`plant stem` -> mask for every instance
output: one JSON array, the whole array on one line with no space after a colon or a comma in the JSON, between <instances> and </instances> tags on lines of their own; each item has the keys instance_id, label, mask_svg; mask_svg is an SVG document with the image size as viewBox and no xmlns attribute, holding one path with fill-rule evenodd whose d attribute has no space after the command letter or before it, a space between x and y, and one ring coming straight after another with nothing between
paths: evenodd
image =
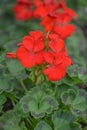
<instances>
[{"instance_id":1,"label":"plant stem","mask_svg":"<svg viewBox=\"0 0 87 130\"><path fill-rule=\"evenodd\" d=\"M33 125L31 121L27 118L28 119L26 119L31 127L33 126L31 125Z\"/></svg>"},{"instance_id":2,"label":"plant stem","mask_svg":"<svg viewBox=\"0 0 87 130\"><path fill-rule=\"evenodd\" d=\"M21 80L20 79L20 83L25 92L27 92L28 91L23 81Z\"/></svg>"},{"instance_id":3,"label":"plant stem","mask_svg":"<svg viewBox=\"0 0 87 130\"><path fill-rule=\"evenodd\" d=\"M56 98L57 90L58 86L56 84L55 86L54 93L54 94Z\"/></svg>"}]
</instances>

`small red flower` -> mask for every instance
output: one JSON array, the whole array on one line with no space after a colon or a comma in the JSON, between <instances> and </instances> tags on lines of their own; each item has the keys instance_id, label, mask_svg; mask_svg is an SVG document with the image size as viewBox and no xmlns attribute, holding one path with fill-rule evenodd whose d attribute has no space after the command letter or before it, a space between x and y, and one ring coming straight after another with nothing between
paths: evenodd
<instances>
[{"instance_id":1,"label":"small red flower","mask_svg":"<svg viewBox=\"0 0 87 130\"><path fill-rule=\"evenodd\" d=\"M34 16L37 18L43 18L48 15L51 14L53 14L54 11L57 10L58 6L59 7L58 3L54 3L56 2L52 3L48 4L50 3L47 4L46 2L36 8L34 11Z\"/></svg>"},{"instance_id":2,"label":"small red flower","mask_svg":"<svg viewBox=\"0 0 87 130\"><path fill-rule=\"evenodd\" d=\"M31 8L31 4L27 3L29 4L23 3L21 4L20 2L16 4L13 9L15 13L15 16L17 20L23 20L21 21L31 19L33 16L33 11L29 8Z\"/></svg>"},{"instance_id":3,"label":"small red flower","mask_svg":"<svg viewBox=\"0 0 87 130\"><path fill-rule=\"evenodd\" d=\"M53 29L56 23L56 17L54 16L49 15L45 16L42 20L40 24L45 27L45 30L48 31L53 31Z\"/></svg>"},{"instance_id":4,"label":"small red flower","mask_svg":"<svg viewBox=\"0 0 87 130\"><path fill-rule=\"evenodd\" d=\"M46 18L45 16L41 22L41 25L44 26L46 31L50 31L56 33L60 36L60 38L64 39L70 36L70 34L71 36L74 31L75 31L76 27L75 26L71 24L67 24L67 21L68 23L71 19L72 18L68 15L64 14L56 14L52 16L51 15L47 15Z\"/></svg>"},{"instance_id":5,"label":"small red flower","mask_svg":"<svg viewBox=\"0 0 87 130\"><path fill-rule=\"evenodd\" d=\"M9 53L6 53L6 57L8 58L12 58L12 59L16 58L16 54L11 52L7 52Z\"/></svg>"},{"instance_id":6,"label":"small red flower","mask_svg":"<svg viewBox=\"0 0 87 130\"><path fill-rule=\"evenodd\" d=\"M34 66L34 65L41 64L44 62L43 52L44 46L44 40L43 33L40 31L32 31L31 33L30 31L30 36L26 36L24 37L21 45L18 49L16 53L18 59L25 68L30 68Z\"/></svg>"}]
</instances>

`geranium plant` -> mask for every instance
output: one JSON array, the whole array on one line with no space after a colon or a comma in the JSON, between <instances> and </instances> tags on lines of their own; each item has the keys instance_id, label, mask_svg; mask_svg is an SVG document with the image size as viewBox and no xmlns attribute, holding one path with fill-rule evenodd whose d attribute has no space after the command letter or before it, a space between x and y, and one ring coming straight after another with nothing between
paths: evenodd
<instances>
[{"instance_id":1,"label":"geranium plant","mask_svg":"<svg viewBox=\"0 0 87 130\"><path fill-rule=\"evenodd\" d=\"M17 46L14 52L6 52L6 68L4 68L4 75L0 79L0 108L1 116L0 118L1 130L60 130L82 130L81 121L86 118L87 104L87 99L86 101L87 93L83 89L79 89L76 85L85 81L80 78L78 68L79 67L75 68L74 62L69 55L65 42L67 38L71 36L76 29L75 25L70 23L73 19L77 21L77 15L74 10L67 7L65 0L59 0L61 1L53 0L18 0L16 4L15 4L13 8L15 15L16 19L20 21L26 21L36 18L42 27L43 26L42 30L34 30L30 31L28 35L23 37L20 43L17 43ZM11 103L11 107L8 111L4 112L4 103L9 99Z\"/></svg>"}]
</instances>

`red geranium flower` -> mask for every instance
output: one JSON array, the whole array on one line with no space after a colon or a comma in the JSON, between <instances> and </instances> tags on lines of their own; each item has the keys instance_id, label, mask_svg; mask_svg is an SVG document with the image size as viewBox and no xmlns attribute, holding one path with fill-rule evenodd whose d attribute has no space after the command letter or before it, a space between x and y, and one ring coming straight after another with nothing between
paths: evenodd
<instances>
[{"instance_id":1,"label":"red geranium flower","mask_svg":"<svg viewBox=\"0 0 87 130\"><path fill-rule=\"evenodd\" d=\"M20 3L20 2L16 4L13 9L15 13L15 16L17 20L27 20L32 18L33 16L33 11L29 8L31 8L31 4L29 3Z\"/></svg>"},{"instance_id":2,"label":"red geranium flower","mask_svg":"<svg viewBox=\"0 0 87 130\"><path fill-rule=\"evenodd\" d=\"M46 76L47 74L48 79L54 81L60 80L61 79L65 76L67 67L71 65L72 64L72 60L70 58L66 53L66 51L59 53L54 54L56 53L48 52L44 54L45 60L48 64L46 70L45 68L43 72Z\"/></svg>"},{"instance_id":3,"label":"red geranium flower","mask_svg":"<svg viewBox=\"0 0 87 130\"><path fill-rule=\"evenodd\" d=\"M42 19L44 20L41 21L41 25L43 25L44 26L46 31L50 31L56 33L60 36L60 38L64 39L71 35L75 30L77 28L75 26L71 24L67 24L67 21L68 23L71 19L72 18L68 15L64 14L60 14L56 13L58 14L52 15L54 16L48 15Z\"/></svg>"},{"instance_id":4,"label":"red geranium flower","mask_svg":"<svg viewBox=\"0 0 87 130\"><path fill-rule=\"evenodd\" d=\"M52 13L56 11L54 10L57 10L59 6L60 5L56 2L51 2L53 3L48 2L44 1L46 2L42 2L44 3L42 4L36 8L35 8L34 12L34 16L37 18L43 18L48 15L50 14L54 14Z\"/></svg>"},{"instance_id":5,"label":"red geranium flower","mask_svg":"<svg viewBox=\"0 0 87 130\"><path fill-rule=\"evenodd\" d=\"M34 66L34 65L41 64L44 62L43 52L44 46L44 40L43 33L40 31L32 31L34 32L30 32L30 36L26 36L24 37L21 45L18 49L16 53L18 59L25 68L30 68Z\"/></svg>"},{"instance_id":6,"label":"red geranium flower","mask_svg":"<svg viewBox=\"0 0 87 130\"><path fill-rule=\"evenodd\" d=\"M53 31L53 29L56 23L56 17L55 16L47 15L47 16L43 18L40 24L45 27L45 30L48 31Z\"/></svg>"}]
</instances>

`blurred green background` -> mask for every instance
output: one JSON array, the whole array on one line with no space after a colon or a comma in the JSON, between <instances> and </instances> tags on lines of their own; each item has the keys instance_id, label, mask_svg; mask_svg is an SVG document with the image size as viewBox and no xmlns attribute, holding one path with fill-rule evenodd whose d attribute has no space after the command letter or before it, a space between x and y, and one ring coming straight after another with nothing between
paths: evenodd
<instances>
[{"instance_id":1,"label":"blurred green background","mask_svg":"<svg viewBox=\"0 0 87 130\"><path fill-rule=\"evenodd\" d=\"M29 34L27 33L31 30L38 30L43 28L40 26L38 21L34 19L26 22L17 21L14 16L13 9L12 11L13 6L16 2L16 0L2 0L4 1L0 1L0 54L2 54L1 59L2 61L4 56L7 51L15 51L17 42L18 43L21 42L23 36ZM68 7L72 8L77 12L78 16L78 21L75 21L74 24L76 24L77 28L76 32L69 38L66 41L66 45L68 49L68 51L72 58L75 63L83 66L87 66L87 32L87 0L66 0L67 2Z\"/></svg>"}]
</instances>

